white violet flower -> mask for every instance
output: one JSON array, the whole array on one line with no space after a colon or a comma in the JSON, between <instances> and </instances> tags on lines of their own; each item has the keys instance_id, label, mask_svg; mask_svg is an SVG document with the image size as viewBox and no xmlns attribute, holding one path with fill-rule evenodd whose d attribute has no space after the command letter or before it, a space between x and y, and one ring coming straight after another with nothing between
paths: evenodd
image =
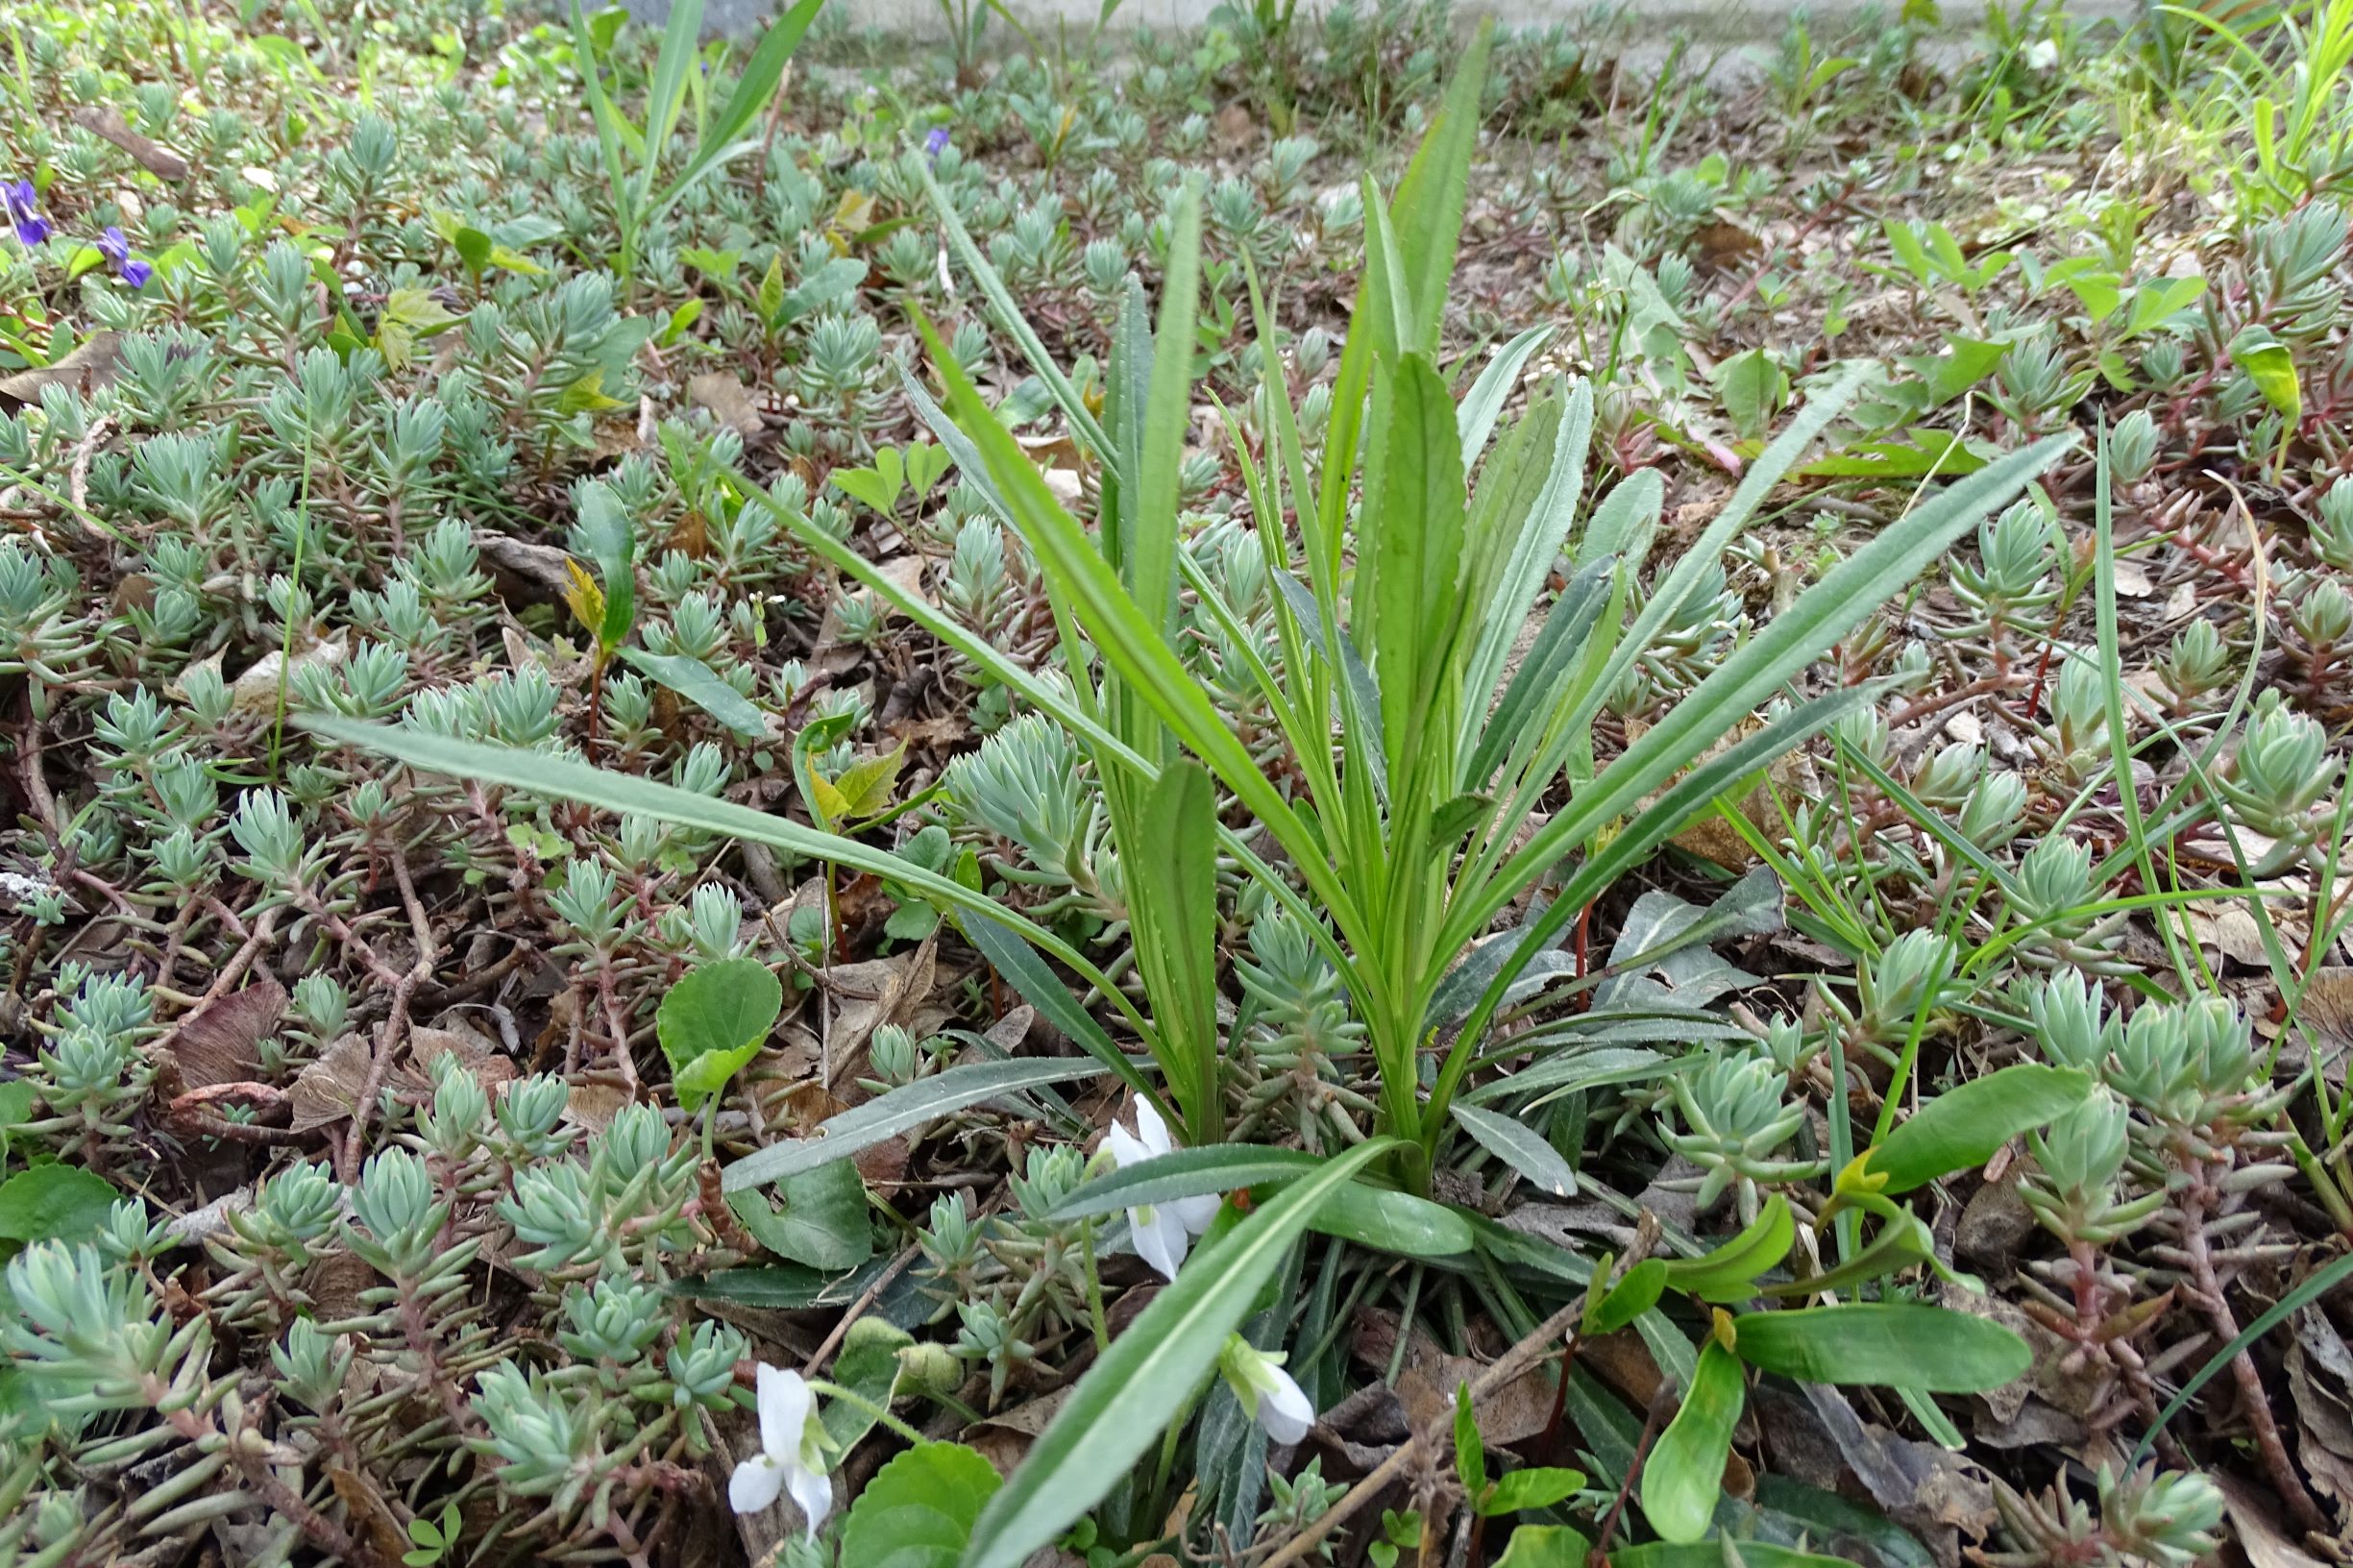
<instances>
[{"instance_id":1,"label":"white violet flower","mask_svg":"<svg viewBox=\"0 0 2353 1568\"><path fill-rule=\"evenodd\" d=\"M756 1366L757 1404L762 1452L736 1464L728 1487L729 1502L738 1514L765 1510L787 1489L804 1516L812 1538L831 1507L834 1493L823 1450L823 1428L815 1417L813 1391L798 1373L761 1363Z\"/></svg>"},{"instance_id":2,"label":"white violet flower","mask_svg":"<svg viewBox=\"0 0 2353 1568\"><path fill-rule=\"evenodd\" d=\"M2023 61L2029 69L2039 72L2047 71L2057 63L2060 48L2055 40L2044 37L2030 45L2024 53Z\"/></svg>"},{"instance_id":3,"label":"white violet flower","mask_svg":"<svg viewBox=\"0 0 2353 1568\"><path fill-rule=\"evenodd\" d=\"M1241 1404L1250 1409L1272 1442L1285 1446L1296 1444L1307 1436L1318 1419L1315 1409L1296 1382L1282 1367L1286 1357L1258 1350L1238 1333L1231 1335L1220 1357L1220 1371Z\"/></svg>"},{"instance_id":4,"label":"white violet flower","mask_svg":"<svg viewBox=\"0 0 2353 1568\"><path fill-rule=\"evenodd\" d=\"M1167 1279L1173 1282L1188 1253L1190 1237L1206 1232L1215 1216L1220 1200L1210 1194L1130 1208L1127 1212L1135 1251ZM1118 1168L1171 1152L1174 1146L1164 1122L1148 1102L1139 1098L1136 1109L1137 1134L1131 1134L1115 1120L1108 1131L1105 1144Z\"/></svg>"}]
</instances>

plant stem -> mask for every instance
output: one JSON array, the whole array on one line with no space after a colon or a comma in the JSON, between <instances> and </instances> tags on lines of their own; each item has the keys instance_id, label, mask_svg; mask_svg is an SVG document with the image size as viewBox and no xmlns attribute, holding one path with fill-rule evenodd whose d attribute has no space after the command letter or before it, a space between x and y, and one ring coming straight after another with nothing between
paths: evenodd
<instances>
[{"instance_id":1,"label":"plant stem","mask_svg":"<svg viewBox=\"0 0 2353 1568\"><path fill-rule=\"evenodd\" d=\"M1312 1559L1323 1541L1346 1519L1384 1490L1416 1458L1425 1436L1418 1432L1407 1439L1318 1519L1304 1527L1299 1534L1259 1568L1285 1568ZM1474 1403L1512 1381L1550 1353L1551 1342L1568 1333L1581 1318L1585 1305L1581 1298L1556 1311L1491 1365L1470 1385ZM1451 1424L1440 1424L1451 1441Z\"/></svg>"},{"instance_id":2,"label":"plant stem","mask_svg":"<svg viewBox=\"0 0 2353 1568\"><path fill-rule=\"evenodd\" d=\"M867 1414L911 1443L919 1444L927 1440L921 1433L890 1411L887 1408L826 1380L809 1379L809 1386L816 1392L849 1405Z\"/></svg>"},{"instance_id":3,"label":"plant stem","mask_svg":"<svg viewBox=\"0 0 2353 1568\"><path fill-rule=\"evenodd\" d=\"M2285 1448L2250 1351L2243 1349L2232 1359L2231 1371L2241 1396L2240 1401L2272 1485L2302 1530L2326 1535L2329 1526L2306 1488ZM2214 1267L2203 1222L2217 1192L2202 1170L2183 1205L2182 1237L2198 1298L2222 1344L2234 1342L2240 1332Z\"/></svg>"}]
</instances>

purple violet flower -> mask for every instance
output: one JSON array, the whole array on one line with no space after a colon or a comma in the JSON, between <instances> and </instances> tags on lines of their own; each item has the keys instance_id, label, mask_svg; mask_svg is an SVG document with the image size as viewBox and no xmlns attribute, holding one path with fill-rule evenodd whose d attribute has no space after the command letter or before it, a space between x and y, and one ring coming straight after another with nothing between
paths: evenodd
<instances>
[{"instance_id":1,"label":"purple violet flower","mask_svg":"<svg viewBox=\"0 0 2353 1568\"><path fill-rule=\"evenodd\" d=\"M95 243L118 277L135 289L142 288L153 273L152 263L131 257L127 239L118 226L109 226Z\"/></svg>"},{"instance_id":2,"label":"purple violet flower","mask_svg":"<svg viewBox=\"0 0 2353 1568\"><path fill-rule=\"evenodd\" d=\"M0 181L0 210L12 226L19 242L29 248L37 246L46 240L50 233L50 226L37 211L37 192L30 180L18 180L12 182Z\"/></svg>"},{"instance_id":3,"label":"purple violet flower","mask_svg":"<svg viewBox=\"0 0 2353 1568\"><path fill-rule=\"evenodd\" d=\"M927 157L935 163L939 157L950 145L950 132L944 127L936 127L927 134L924 143L924 147Z\"/></svg>"}]
</instances>

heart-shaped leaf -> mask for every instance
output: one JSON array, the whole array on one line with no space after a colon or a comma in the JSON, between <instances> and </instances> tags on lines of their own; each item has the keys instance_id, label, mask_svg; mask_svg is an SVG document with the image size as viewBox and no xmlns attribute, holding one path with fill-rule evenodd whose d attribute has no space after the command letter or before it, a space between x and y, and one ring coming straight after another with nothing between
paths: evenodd
<instances>
[{"instance_id":1,"label":"heart-shaped leaf","mask_svg":"<svg viewBox=\"0 0 2353 1568\"><path fill-rule=\"evenodd\" d=\"M732 958L694 968L664 995L656 1014L658 1039L673 1067L674 1083L682 1106L693 1111L757 1053L781 1012L783 993L779 981L764 965L750 958Z\"/></svg>"},{"instance_id":2,"label":"heart-shaped leaf","mask_svg":"<svg viewBox=\"0 0 2353 1568\"><path fill-rule=\"evenodd\" d=\"M865 1568L955 1568L971 1538L974 1525L1002 1483L994 1468L978 1453L958 1443L921 1443L895 1457L869 1481L845 1520L842 1540L842 1560Z\"/></svg>"}]
</instances>

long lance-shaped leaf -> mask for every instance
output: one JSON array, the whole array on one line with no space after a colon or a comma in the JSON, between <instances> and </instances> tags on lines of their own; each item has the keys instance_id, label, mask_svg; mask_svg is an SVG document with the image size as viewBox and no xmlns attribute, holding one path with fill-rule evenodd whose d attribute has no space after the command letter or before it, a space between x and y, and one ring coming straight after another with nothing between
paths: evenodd
<instances>
[{"instance_id":1,"label":"long lance-shaped leaf","mask_svg":"<svg viewBox=\"0 0 2353 1568\"><path fill-rule=\"evenodd\" d=\"M1158 776L1158 767L1138 754L1071 699L1069 688L1041 679L994 647L885 576L850 547L817 528L807 517L776 507L754 482L735 469L721 470L748 499L762 505L803 545L889 602L915 623L1089 743L1100 762L1115 761L1145 783ZM1350 988L1358 986L1353 961L1290 887L1230 827L1219 821L1215 828L1220 847L1269 891L1301 924ZM938 413L935 429L954 438L959 470L977 484L993 487L977 450L912 380L907 388ZM1206 577L1196 577L1188 555L1179 558L1196 591L1211 593ZM1000 520L1011 526L1010 513L999 510Z\"/></svg>"},{"instance_id":2,"label":"long lance-shaped leaf","mask_svg":"<svg viewBox=\"0 0 2353 1568\"><path fill-rule=\"evenodd\" d=\"M1064 510L1029 458L998 422L926 319L917 319L947 393L947 404L979 450L1001 494L1020 521L1021 534L1088 630L1106 662L1155 707L1183 740L1274 836L1354 946L1369 951L1371 935L1353 896L1334 871L1319 842L1264 774L1165 641L1156 633L1076 521Z\"/></svg>"},{"instance_id":3,"label":"long lance-shaped leaf","mask_svg":"<svg viewBox=\"0 0 2353 1568\"><path fill-rule=\"evenodd\" d=\"M1044 1218L1055 1221L1087 1217L1199 1195L1221 1195L1266 1183L1289 1182L1321 1169L1326 1158L1303 1151L1236 1143L1175 1150L1112 1170L1080 1185L1055 1203Z\"/></svg>"},{"instance_id":4,"label":"long lance-shaped leaf","mask_svg":"<svg viewBox=\"0 0 2353 1568\"><path fill-rule=\"evenodd\" d=\"M1404 349L1435 352L1466 207L1469 170L1481 125L1481 108L1494 24L1483 20L1449 83L1438 112L1399 186L1392 210L1404 267L1394 282L1409 311L1409 328L1399 346Z\"/></svg>"},{"instance_id":5,"label":"long lance-shaped leaf","mask_svg":"<svg viewBox=\"0 0 2353 1568\"><path fill-rule=\"evenodd\" d=\"M1069 688L1045 680L917 595L892 580L847 544L827 534L804 514L796 514L774 504L755 482L732 468L722 471L752 502L760 505L801 545L879 597L925 631L1078 736L1106 758L1134 771L1141 779L1156 776L1158 765L1143 758L1071 699ZM960 472L985 484L988 474L977 450L965 443L961 430L943 414L941 423L970 450L969 460L956 453Z\"/></svg>"},{"instance_id":6,"label":"long lance-shaped leaf","mask_svg":"<svg viewBox=\"0 0 2353 1568\"><path fill-rule=\"evenodd\" d=\"M1432 1091L1433 1117L1446 1109L1486 1026L1529 963L1553 943L1584 905L1645 857L1710 801L1775 758L1858 707L1867 694L1859 688L1816 697L1682 775L1572 874L1543 915L1526 923L1519 944L1500 968L1459 1028ZM1429 988L1434 994L1442 977Z\"/></svg>"},{"instance_id":7,"label":"long lance-shaped leaf","mask_svg":"<svg viewBox=\"0 0 2353 1568\"><path fill-rule=\"evenodd\" d=\"M609 182L617 220L626 231L633 223L622 141L620 113L607 92L597 61L595 47L580 0L572 0L571 17L576 61L598 133L601 153Z\"/></svg>"},{"instance_id":8,"label":"long lance-shaped leaf","mask_svg":"<svg viewBox=\"0 0 2353 1568\"><path fill-rule=\"evenodd\" d=\"M1111 978L1056 936L978 892L874 845L821 831L730 801L545 753L459 740L412 729L322 715L302 715L296 722L328 740L384 754L417 769L649 818L776 847L807 859L830 862L888 879L928 899L1001 927L1076 972L1119 1008L1141 1038L1151 1039L1150 1026ZM1150 1094L1152 1087L1115 1050L1104 1063L1140 1092Z\"/></svg>"},{"instance_id":9,"label":"long lance-shaped leaf","mask_svg":"<svg viewBox=\"0 0 2353 1568\"><path fill-rule=\"evenodd\" d=\"M1482 371L1457 410L1464 469L1474 468L1502 411L1530 358L1558 331L1550 325L1527 329L1508 343Z\"/></svg>"},{"instance_id":10,"label":"long lance-shaped leaf","mask_svg":"<svg viewBox=\"0 0 2353 1568\"><path fill-rule=\"evenodd\" d=\"M1745 1405L1745 1378L1738 1358L1712 1336L1699 1356L1696 1373L1675 1418L1658 1437L1641 1472L1640 1492L1643 1512L1654 1531L1671 1543L1696 1543L1705 1532L1724 1495L1724 1474L1733 1432Z\"/></svg>"},{"instance_id":11,"label":"long lance-shaped leaf","mask_svg":"<svg viewBox=\"0 0 2353 1568\"><path fill-rule=\"evenodd\" d=\"M791 58L824 4L824 0L801 0L772 24L747 60L735 88L718 115L706 129L693 159L652 208L648 217L655 219L687 194L717 167L755 145L739 139L773 94Z\"/></svg>"},{"instance_id":12,"label":"long lance-shaped leaf","mask_svg":"<svg viewBox=\"0 0 2353 1568\"><path fill-rule=\"evenodd\" d=\"M1128 893L1135 951L1154 1014L1158 1052L1165 1080L1185 1114L1188 1142L1220 1141L1224 1136L1220 1050L1216 1022L1215 794L1207 772L1188 757L1166 767L1142 802L1139 837L1123 845L1129 856ZM1159 863L1147 867L1144 852Z\"/></svg>"},{"instance_id":13,"label":"long lance-shaped leaf","mask_svg":"<svg viewBox=\"0 0 2353 1568\"><path fill-rule=\"evenodd\" d=\"M1302 1178L1201 1251L1134 1321L1078 1384L1013 1476L983 1511L962 1559L965 1568L1015 1568L1050 1542L1122 1480L1173 1415L1189 1408L1231 1334L1252 1311L1260 1291L1325 1202L1364 1166L1393 1147L1393 1139L1374 1139L1332 1160L1316 1172Z\"/></svg>"},{"instance_id":14,"label":"long lance-shaped leaf","mask_svg":"<svg viewBox=\"0 0 2353 1568\"><path fill-rule=\"evenodd\" d=\"M632 207L641 211L648 210L654 177L684 105L686 74L696 60L703 10L702 0L673 0L647 102L644 156L633 182Z\"/></svg>"},{"instance_id":15,"label":"long lance-shaped leaf","mask_svg":"<svg viewBox=\"0 0 2353 1568\"><path fill-rule=\"evenodd\" d=\"M991 306L991 315L1015 343L1071 424L1073 433L1101 462L1115 463L1117 453L1097 420L1026 320L1006 284L973 240L944 189L940 185L924 159L909 153L902 160L923 186L948 242Z\"/></svg>"},{"instance_id":16,"label":"long lance-shaped leaf","mask_svg":"<svg viewBox=\"0 0 2353 1568\"><path fill-rule=\"evenodd\" d=\"M1838 640L1892 598L1984 515L2007 502L2073 442L2072 436L2053 436L2012 453L1963 478L1914 512L1890 525L1810 589L1715 671L1531 839L1499 874L1451 911L1448 938L1458 949L1475 939L1505 907L1572 848L1663 785Z\"/></svg>"},{"instance_id":17,"label":"long lance-shaped leaf","mask_svg":"<svg viewBox=\"0 0 2353 1568\"><path fill-rule=\"evenodd\" d=\"M1127 515L1134 521L1128 575L1131 593L1150 623L1167 634L1174 623L1176 604L1175 560L1184 442L1190 426L1202 216L1199 186L1189 182L1180 197L1173 220L1141 434L1140 461L1125 498Z\"/></svg>"},{"instance_id":18,"label":"long lance-shaped leaf","mask_svg":"<svg viewBox=\"0 0 2353 1568\"><path fill-rule=\"evenodd\" d=\"M1593 419L1593 398L1590 384L1581 379L1572 385L1556 433L1551 466L1543 488L1522 525L1488 604L1477 612L1483 616L1464 679L1463 749L1467 750L1486 718L1486 707L1496 692L1509 652L1571 528L1581 496Z\"/></svg>"},{"instance_id":19,"label":"long lance-shaped leaf","mask_svg":"<svg viewBox=\"0 0 2353 1568\"><path fill-rule=\"evenodd\" d=\"M1479 914L1465 921L1450 911L1452 951L1465 950L1508 901L1601 826L1665 781L1714 735L1721 735L1900 589L1965 529L2018 492L2074 440L2056 434L1976 471L1851 555L1717 671L1538 832L1505 871L1461 903ZM1578 870L1479 1001L1438 1072L1432 1106L1444 1110L1479 1036L1522 969L1607 881L1662 842L1698 805L1731 784L1730 759L1745 755L1753 769L1827 723L1826 699L1817 699L1689 773Z\"/></svg>"},{"instance_id":20,"label":"long lance-shaped leaf","mask_svg":"<svg viewBox=\"0 0 2353 1568\"><path fill-rule=\"evenodd\" d=\"M1758 455L1723 509L1661 581L1606 665L1581 699L1575 723L1581 728L1633 663L1650 647L1658 630L1697 590L1703 578L1771 492L1857 393L1873 367L1863 363L1810 398L1786 429Z\"/></svg>"}]
</instances>

